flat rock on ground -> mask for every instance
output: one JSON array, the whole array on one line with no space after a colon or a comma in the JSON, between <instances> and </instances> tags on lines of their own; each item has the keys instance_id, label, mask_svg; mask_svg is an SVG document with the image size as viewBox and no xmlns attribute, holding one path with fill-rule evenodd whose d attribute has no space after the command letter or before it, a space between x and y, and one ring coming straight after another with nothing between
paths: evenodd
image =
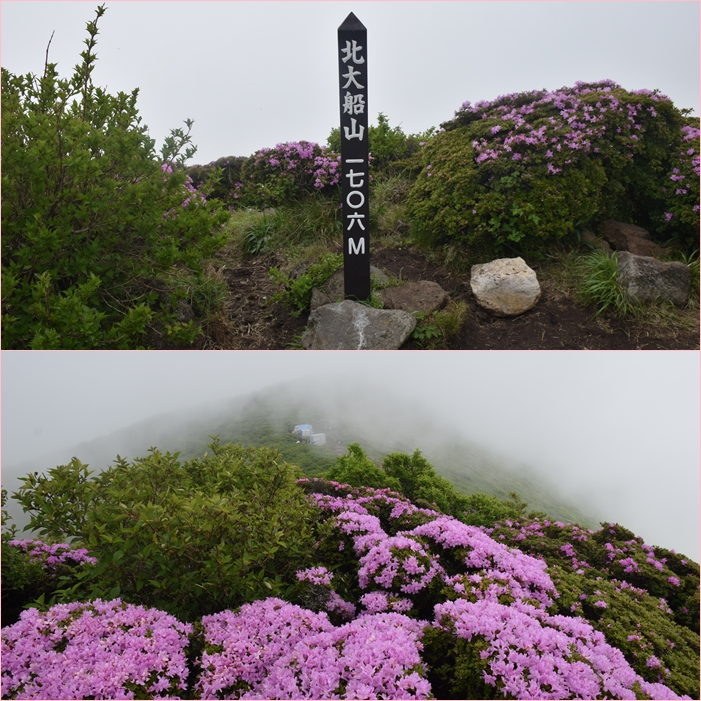
<instances>
[{"instance_id":1,"label":"flat rock on ground","mask_svg":"<svg viewBox=\"0 0 701 701\"><path fill-rule=\"evenodd\" d=\"M382 301L385 309L397 309L409 312L418 312L424 314L429 314L444 307L448 300L448 294L441 286L434 282L425 280L421 281L383 289L378 292L378 296Z\"/></svg>"},{"instance_id":2,"label":"flat rock on ground","mask_svg":"<svg viewBox=\"0 0 701 701\"><path fill-rule=\"evenodd\" d=\"M402 346L416 326L416 319L409 313L399 310L380 310L349 300L345 300L341 302L324 305L311 312L301 341L304 348L310 350L396 350Z\"/></svg>"}]
</instances>

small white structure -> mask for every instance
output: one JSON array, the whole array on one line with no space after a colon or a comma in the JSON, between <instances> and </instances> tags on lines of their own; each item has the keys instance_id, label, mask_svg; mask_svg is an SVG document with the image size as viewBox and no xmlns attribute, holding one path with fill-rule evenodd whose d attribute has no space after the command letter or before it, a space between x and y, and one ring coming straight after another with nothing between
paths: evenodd
<instances>
[{"instance_id":1,"label":"small white structure","mask_svg":"<svg viewBox=\"0 0 701 701\"><path fill-rule=\"evenodd\" d=\"M326 445L326 435L323 433L313 433L313 427L309 424L301 424L295 426L292 433L299 436L302 440L296 442L305 442L311 445Z\"/></svg>"}]
</instances>

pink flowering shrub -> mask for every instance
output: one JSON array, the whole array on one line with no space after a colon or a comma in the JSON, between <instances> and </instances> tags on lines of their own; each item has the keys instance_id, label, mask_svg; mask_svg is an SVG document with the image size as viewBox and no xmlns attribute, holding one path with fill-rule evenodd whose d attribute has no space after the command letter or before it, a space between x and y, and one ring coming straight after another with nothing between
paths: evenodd
<instances>
[{"instance_id":1,"label":"pink flowering shrub","mask_svg":"<svg viewBox=\"0 0 701 701\"><path fill-rule=\"evenodd\" d=\"M42 596L48 602L54 590L72 585L80 573L98 562L90 556L85 548L74 548L64 543L47 544L40 540L26 539L14 539L4 532L2 552L2 618L5 625L16 622L24 606Z\"/></svg>"},{"instance_id":2,"label":"pink flowering shrub","mask_svg":"<svg viewBox=\"0 0 701 701\"><path fill-rule=\"evenodd\" d=\"M192 627L161 611L122 603L119 599L104 601L98 599L90 603L58 604L42 614L36 608L25 611L18 622L2 629L2 698L65 699L123 699L176 698L185 690L188 671L185 650Z\"/></svg>"},{"instance_id":3,"label":"pink flowering shrub","mask_svg":"<svg viewBox=\"0 0 701 701\"><path fill-rule=\"evenodd\" d=\"M416 220L416 232L429 241L456 240L469 246L480 246L491 254L506 251L532 251L545 248L548 243L612 217L644 226L655 235L676 236L688 242L698 239L698 178L692 186L690 169L698 167L698 142L693 130L683 132L687 119L666 96L650 90L627 91L610 80L578 84L551 92L543 90L509 95L475 104L466 103L421 152L422 170L410 195L410 209ZM682 184L669 182L670 174L686 178ZM682 199L676 190L687 190Z\"/></svg>"},{"instance_id":4,"label":"pink flowering shrub","mask_svg":"<svg viewBox=\"0 0 701 701\"><path fill-rule=\"evenodd\" d=\"M278 144L273 148L263 148L252 155L242 164L240 187L236 187L239 205L264 208L292 203L301 196L321 192L333 192L340 179L341 171L340 156L327 147L323 148L315 143L302 141Z\"/></svg>"},{"instance_id":5,"label":"pink flowering shrub","mask_svg":"<svg viewBox=\"0 0 701 701\"><path fill-rule=\"evenodd\" d=\"M552 610L558 613L585 618L594 628L604 634L608 643L621 651L637 674L649 683L663 683L679 693L694 697L698 695L698 600L699 572L697 564L672 551L647 545L630 531L617 524L604 523L597 531L555 521L522 518L517 521L504 521L487 530L491 536L545 560L559 596L554 599ZM660 668L651 668L645 663L652 652L662 661Z\"/></svg>"},{"instance_id":6,"label":"pink flowering shrub","mask_svg":"<svg viewBox=\"0 0 701 701\"><path fill-rule=\"evenodd\" d=\"M206 198L203 192L199 191L195 186L189 174L186 174L185 181L182 186L184 200L180 203L180 208L185 208L192 203L196 206L204 205L206 202ZM173 219L178 216L179 208L173 208L164 213L164 218ZM166 177L173 173L173 168L167 163L162 163L161 169Z\"/></svg>"},{"instance_id":7,"label":"pink flowering shrub","mask_svg":"<svg viewBox=\"0 0 701 701\"><path fill-rule=\"evenodd\" d=\"M611 698L630 698L636 688L648 692L651 686L636 674L620 651L606 643L604 636L581 619L564 616L552 616L543 611L525 604L508 606L487 600L473 602L460 599L436 606L435 627L473 645L462 646L461 653L473 664L457 665L452 691L471 693L479 688L478 680L496 689L499 696L524 699ZM680 698L663 685L655 685L654 698Z\"/></svg>"},{"instance_id":8,"label":"pink flowering shrub","mask_svg":"<svg viewBox=\"0 0 701 701\"><path fill-rule=\"evenodd\" d=\"M220 158L205 165L193 165L185 167L185 171L192 181L193 186L198 189L209 180L210 182L209 198L219 200L229 205L235 205L240 196L239 191L242 186L241 179L241 168L247 157L238 157L230 156Z\"/></svg>"},{"instance_id":9,"label":"pink flowering shrub","mask_svg":"<svg viewBox=\"0 0 701 701\"><path fill-rule=\"evenodd\" d=\"M673 552L649 546L617 524L603 524L598 531L543 518L507 518L490 528L469 525L433 509L419 507L393 490L351 486L332 481L304 478L287 485L298 490L292 513L307 508L302 524L308 529L299 558L286 553L252 596L236 603L203 595L187 609L194 626L180 624L166 612L114 602L73 603L25 612L17 623L3 629L3 697L58 698L248 698L253 699L336 698L699 698L699 635L689 624L694 588L698 595L698 565ZM188 595L188 581L215 587L198 569L187 575L184 565L196 551L176 561L180 582L169 578L164 606L183 608L171 600L175 590L180 600ZM204 460L170 472L169 483L178 477L202 484L216 465ZM125 555L110 554L109 544L101 544L100 566L113 574ZM225 501L235 500L234 473L228 468L218 483ZM76 507L69 520L80 530L91 517ZM222 563L230 560L236 528L226 537ZM249 496L244 521L249 522L261 508ZM227 592L246 583L234 576L220 583ZM229 451L214 445L216 455L230 468ZM47 548L27 543L26 549L47 557ZM111 509L120 502L101 493ZM256 472L256 486L262 486L265 474ZM66 548L54 547L53 554L63 558ZM257 453L243 450L237 457L256 457ZM149 560L138 560L137 577ZM127 595L142 597L145 585Z\"/></svg>"},{"instance_id":10,"label":"pink flowering shrub","mask_svg":"<svg viewBox=\"0 0 701 701\"><path fill-rule=\"evenodd\" d=\"M392 491L358 488L317 480L303 480L311 499L323 510L316 555L345 583L339 590L350 601L369 611L386 611L398 600L408 615L433 620L433 627L425 632L423 658L436 695L459 693L459 698L490 698L490 688L498 698L504 690L518 698L567 698L566 693L591 698L614 693L624 697L653 691L659 698L675 698L677 693L664 682L673 678L677 688L692 690L697 684L689 673L693 667L694 634L658 617L653 622L673 644L662 651L657 644L652 649L675 669L647 667L648 653L638 665L634 645L624 639L626 656L607 636L619 642L622 626L612 627L618 613L642 598L652 601L647 592L614 579L613 584L599 580L578 588L561 568L569 560L575 560L568 569L576 579L595 569L583 557L593 559L596 548L608 553L595 539L595 532L577 526L526 519L524 523L507 521L503 529L483 529L427 509L420 509ZM463 637L439 623L443 614L453 606L468 618L478 616L486 625ZM497 539L506 533L517 548L537 543L556 555L553 581L547 562ZM495 648L484 643L494 640L492 633L507 618L510 622ZM547 536L548 529L572 539L565 545L554 544ZM553 662L550 656L552 639L564 650L561 660ZM529 625L533 637L516 644L523 625ZM504 666L506 659L525 659L519 668ZM548 667L557 683L540 671ZM688 660L674 645L685 648ZM652 611L645 602L645 615ZM587 652L587 662L578 659Z\"/></svg>"},{"instance_id":11,"label":"pink flowering shrub","mask_svg":"<svg viewBox=\"0 0 701 701\"><path fill-rule=\"evenodd\" d=\"M324 613L316 614L278 599L272 598L243 606L237 614L227 611L203 618L206 648L201 661L203 672L197 688L205 698L283 699L296 698L427 698L430 692L419 654L422 648L420 640L424 623L399 614L367 614L335 629Z\"/></svg>"},{"instance_id":12,"label":"pink flowering shrub","mask_svg":"<svg viewBox=\"0 0 701 701\"><path fill-rule=\"evenodd\" d=\"M663 190L666 194L667 205L664 215L666 226L660 228L685 238L684 232L693 228L698 232L699 224L700 182L700 159L701 147L700 136L701 130L696 126L689 124L682 128L682 142L676 146L675 155L671 170L668 174L668 179ZM690 240L691 245L698 244L698 236Z\"/></svg>"},{"instance_id":13,"label":"pink flowering shrub","mask_svg":"<svg viewBox=\"0 0 701 701\"><path fill-rule=\"evenodd\" d=\"M24 540L9 540L8 545L19 549L26 553L30 561L42 563L47 569L54 571L61 565L66 564L77 565L97 563L96 558L89 556L86 548L71 548L68 544L60 543L49 545L39 540L26 539Z\"/></svg>"}]
</instances>

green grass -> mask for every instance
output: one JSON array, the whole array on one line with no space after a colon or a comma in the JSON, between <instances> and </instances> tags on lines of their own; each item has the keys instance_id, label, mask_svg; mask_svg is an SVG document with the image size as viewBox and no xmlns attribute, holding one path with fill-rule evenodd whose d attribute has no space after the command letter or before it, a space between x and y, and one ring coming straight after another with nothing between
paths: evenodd
<instances>
[{"instance_id":1,"label":"green grass","mask_svg":"<svg viewBox=\"0 0 701 701\"><path fill-rule=\"evenodd\" d=\"M596 305L598 318L604 323L604 318L634 319L636 325L675 335L677 331L684 331L698 328L699 293L698 288L698 256L677 256L691 267L692 287L688 303L683 307L677 307L670 302L658 300L637 305L620 299L623 293L613 274L615 260L603 250L584 255L576 249L569 249L562 246L554 249L546 260L542 261L537 270L539 280L581 306ZM617 308L617 303L623 307L622 311Z\"/></svg>"},{"instance_id":2,"label":"green grass","mask_svg":"<svg viewBox=\"0 0 701 701\"><path fill-rule=\"evenodd\" d=\"M467 305L463 302L456 303L452 301L444 309L428 314L417 314L417 325L412 333L411 338L427 350L433 350L446 347L450 338L460 332L467 314Z\"/></svg>"},{"instance_id":3,"label":"green grass","mask_svg":"<svg viewBox=\"0 0 701 701\"><path fill-rule=\"evenodd\" d=\"M267 251L287 249L321 242L329 247L342 236L341 213L335 200L321 197L308 197L288 207L270 208L262 211L252 210L242 210L234 212L228 225L233 240L248 254L253 255Z\"/></svg>"},{"instance_id":4,"label":"green grass","mask_svg":"<svg viewBox=\"0 0 701 701\"><path fill-rule=\"evenodd\" d=\"M587 301L597 307L596 316L606 311L611 311L621 318L631 315L635 315L639 310L640 304L633 302L619 282L618 273L618 259L616 255L603 250L592 252L582 258L581 265L584 274L581 289L582 294Z\"/></svg>"}]
</instances>

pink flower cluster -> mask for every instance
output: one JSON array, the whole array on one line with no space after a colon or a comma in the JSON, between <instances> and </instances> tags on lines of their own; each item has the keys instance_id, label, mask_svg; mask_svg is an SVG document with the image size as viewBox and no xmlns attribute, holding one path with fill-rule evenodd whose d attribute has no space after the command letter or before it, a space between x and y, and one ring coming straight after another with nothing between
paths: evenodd
<instances>
[{"instance_id":1,"label":"pink flower cluster","mask_svg":"<svg viewBox=\"0 0 701 701\"><path fill-rule=\"evenodd\" d=\"M238 613L228 611L202 618L206 644L213 650L204 652L201 661L203 672L197 687L203 698L234 698L251 699L428 698L431 688L425 678L420 656L422 631L425 623L396 613L367 614L337 628L332 625L324 613L314 613L274 598L242 606Z\"/></svg>"},{"instance_id":2,"label":"pink flower cluster","mask_svg":"<svg viewBox=\"0 0 701 701\"><path fill-rule=\"evenodd\" d=\"M330 585L333 577L333 574L328 571L325 567L315 567L302 570L296 572L296 576L299 581L307 581L314 584L323 585Z\"/></svg>"},{"instance_id":3,"label":"pink flower cluster","mask_svg":"<svg viewBox=\"0 0 701 701\"><path fill-rule=\"evenodd\" d=\"M205 647L199 662L202 671L193 690L202 698L258 699L427 698L432 694L421 657L423 633L429 625L461 640L473 641L481 661L482 680L500 695L529 699L570 698L633 698L635 684L651 699L679 698L660 681L668 671L661 669L657 684L648 683L637 674L621 653L583 618L550 614L552 601L559 596L543 561L491 538L493 530L469 526L430 509L420 509L390 490L357 489L321 481L317 494L314 480L299 480L321 512L319 552L327 552L343 574L335 580L329 568L320 565L297 571L297 580L328 589L325 607L348 621L336 627L325 612L316 613L273 597L202 618ZM188 672L184 653L191 627L158 610L100 601L54 606L44 615L33 608L23 613L19 622L2 631L2 695L23 698L171 698L185 687ZM547 521L524 526L508 521L509 535L539 542L552 530L571 529L573 543L563 546L563 551L574 559L577 547L592 547L590 531ZM601 549L615 557L637 549L658 563L653 550L635 540ZM344 600L333 588L334 581L344 581L351 591L365 590L355 603ZM599 589L591 595L593 606L605 609L608 605ZM647 651L647 666L656 670L664 665ZM613 579L619 590L639 591L626 582ZM357 587L348 581L349 571L357 575ZM675 577L668 577L670 586L680 586ZM671 614L664 599L660 599L662 609ZM434 620L416 620L418 609L421 615Z\"/></svg>"},{"instance_id":4,"label":"pink flower cluster","mask_svg":"<svg viewBox=\"0 0 701 701\"><path fill-rule=\"evenodd\" d=\"M185 689L188 672L185 650L192 626L178 622L174 617L161 611L122 603L119 599L104 601L99 599L92 602L55 605L44 614L33 608L22 612L19 622L2 629L2 698L67 699L87 699L179 698L175 693Z\"/></svg>"},{"instance_id":5,"label":"pink flower cluster","mask_svg":"<svg viewBox=\"0 0 701 701\"><path fill-rule=\"evenodd\" d=\"M341 174L341 156L335 153L328 147L321 149L317 143L302 141L277 144L274 149L266 148L261 149L254 154L255 166L264 163L282 172L298 171L314 177L314 186L317 190L338 184Z\"/></svg>"},{"instance_id":6,"label":"pink flower cluster","mask_svg":"<svg viewBox=\"0 0 701 701\"><path fill-rule=\"evenodd\" d=\"M675 195L684 195L691 193L698 199L698 180L701 175L699 147L701 130L691 126L686 126L681 129L684 134L682 146L678 154L678 167L674 168L670 178L677 186L675 190ZM694 211L698 213L699 207L698 202L694 207Z\"/></svg>"},{"instance_id":7,"label":"pink flower cluster","mask_svg":"<svg viewBox=\"0 0 701 701\"><path fill-rule=\"evenodd\" d=\"M469 641L479 636L488 644L479 654L485 663L483 678L486 684L496 687L502 695L520 699L611 698L636 698L632 689L636 681L650 698L661 699L680 698L663 684L650 684L637 675L620 651L606 643L603 634L594 630L584 619L565 616L553 616L538 608L519 602L506 606L495 601L485 600L475 602L460 599L435 606L436 619L433 625Z\"/></svg>"},{"instance_id":8,"label":"pink flower cluster","mask_svg":"<svg viewBox=\"0 0 701 701\"><path fill-rule=\"evenodd\" d=\"M62 543L49 545L39 540L26 539L24 540L12 540L8 542L9 546L16 547L27 553L30 560L40 562L49 570L55 570L59 565L66 564L71 565L96 564L96 558L89 556L87 549L83 548L72 549L69 545Z\"/></svg>"},{"instance_id":9,"label":"pink flower cluster","mask_svg":"<svg viewBox=\"0 0 701 701\"><path fill-rule=\"evenodd\" d=\"M181 208L186 208L190 202L194 202L198 205L202 205L205 204L206 200L205 196L195 188L191 177L188 175L183 186L183 193L184 199L181 204ZM161 164L162 172L167 175L173 173L172 167L166 163ZM176 209L171 209L163 216L174 220L178 213Z\"/></svg>"},{"instance_id":10,"label":"pink flower cluster","mask_svg":"<svg viewBox=\"0 0 701 701\"><path fill-rule=\"evenodd\" d=\"M478 572L469 576L445 578L446 583L451 583L458 593L466 593L465 585L471 582L470 592L479 598L497 598L505 594L519 600L536 602L542 609L552 605L551 594L558 596L554 585L547 572L545 562L493 540L481 528L466 525L449 516L440 516L433 521L413 529L413 534L430 538L445 549L459 547L469 549L464 559L467 571Z\"/></svg>"},{"instance_id":11,"label":"pink flower cluster","mask_svg":"<svg viewBox=\"0 0 701 701\"><path fill-rule=\"evenodd\" d=\"M635 673L619 650L613 647L583 618L550 615L547 610L559 595L549 575L545 562L492 539L486 529L466 525L449 516L416 507L389 490L350 490L342 485L335 485L339 495L311 494L310 498L329 515L328 520L341 537L351 537L360 563L358 578L361 589L379 586L385 591L371 591L359 600L368 611L387 610L393 596L408 595L405 600L410 603L437 576L457 593L458 600L435 604L433 626L452 631L458 637L469 640L478 635L488 644L480 655L485 664L484 681L513 698L631 698L635 682L651 697L662 699L679 698L663 684L650 684ZM592 530L546 521L522 526L507 521L517 538L526 527L530 536L547 537L542 528L571 529L573 541L585 543L593 534ZM382 511L393 527L398 520L420 516L423 523L390 535L383 530L379 515ZM463 558L465 572L448 577L439 558L449 551ZM609 606L599 590L592 605L603 610ZM570 558L577 555L571 545L565 549Z\"/></svg>"},{"instance_id":12,"label":"pink flower cluster","mask_svg":"<svg viewBox=\"0 0 701 701\"><path fill-rule=\"evenodd\" d=\"M481 139L472 143L476 151L475 163L504 158L527 161L544 150L548 172L553 175L562 170L553 165L555 158L561 165L573 163L575 152L599 152L607 132L607 114L620 114L626 118L617 129L618 140L632 156L644 128L642 105L621 102L611 90L620 86L609 80L587 84L578 82L574 88L562 88L556 91L532 92L528 103L518 107L514 106L515 98L521 99L523 95L500 96L491 102L483 101L472 107L468 101L456 114L457 119L462 114L480 115L482 119L498 119L503 123L489 129L493 140ZM547 122L536 128L529 124L527 117L543 107L553 108ZM650 93L654 101L670 101L667 97ZM648 110L650 117L658 116L654 109Z\"/></svg>"},{"instance_id":13,"label":"pink flower cluster","mask_svg":"<svg viewBox=\"0 0 701 701\"><path fill-rule=\"evenodd\" d=\"M613 160L632 159L644 149L644 138L646 133L657 128L659 109L649 104L648 100L661 104L670 102L669 98L654 91L644 89L625 94L614 81L606 80L593 83L578 82L574 88L564 87L554 91L539 91L501 96L492 101L482 101L473 106L467 101L456 113L454 122L488 120L484 136L473 141L475 163L487 165L496 161L518 161L528 168L539 168L544 174L555 176L566 168L576 168L583 155L592 154ZM676 157L676 164L668 178L675 183L667 195L669 211L664 213L665 222L670 222L675 214L698 224L699 202L699 128L685 125L682 129L684 142ZM638 94L646 96L644 101L637 99ZM689 194L688 198L677 197Z\"/></svg>"},{"instance_id":14,"label":"pink flower cluster","mask_svg":"<svg viewBox=\"0 0 701 701\"><path fill-rule=\"evenodd\" d=\"M410 610L413 606L412 600L401 597L391 596L384 592L378 591L373 591L363 595L360 599L361 603L369 613L376 613L388 611L402 612Z\"/></svg>"}]
</instances>

